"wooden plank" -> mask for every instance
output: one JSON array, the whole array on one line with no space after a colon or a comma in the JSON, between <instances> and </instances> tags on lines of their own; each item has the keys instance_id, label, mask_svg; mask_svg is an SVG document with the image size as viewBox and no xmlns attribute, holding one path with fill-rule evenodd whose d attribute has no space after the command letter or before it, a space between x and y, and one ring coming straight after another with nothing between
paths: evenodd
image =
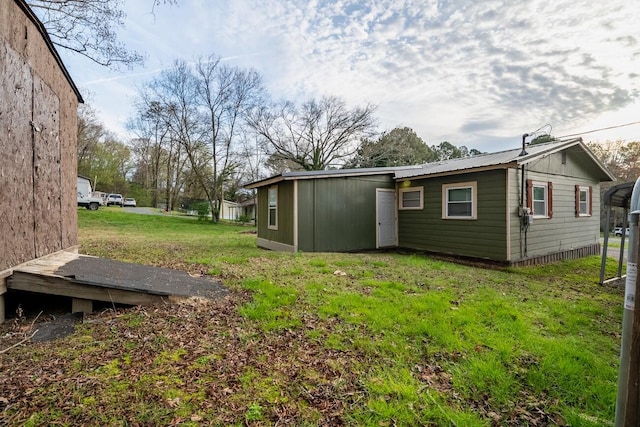
<instances>
[{"instance_id":1,"label":"wooden plank","mask_svg":"<svg viewBox=\"0 0 640 427\"><path fill-rule=\"evenodd\" d=\"M8 289L12 289L77 298L118 303L132 305L150 305L161 301L167 297L146 293L142 293L82 284L73 283L67 278L60 276L46 276L19 271L15 271L13 275L8 278L7 283Z\"/></svg>"},{"instance_id":2,"label":"wooden plank","mask_svg":"<svg viewBox=\"0 0 640 427\"><path fill-rule=\"evenodd\" d=\"M72 298L72 313L77 313L81 312L86 314L93 312L93 301L91 300L76 298Z\"/></svg>"},{"instance_id":3,"label":"wooden plank","mask_svg":"<svg viewBox=\"0 0 640 427\"><path fill-rule=\"evenodd\" d=\"M59 251L54 254L36 259L33 260L16 267L12 270L38 274L49 274L53 275L57 269L76 259L82 257L79 254L65 251Z\"/></svg>"}]
</instances>

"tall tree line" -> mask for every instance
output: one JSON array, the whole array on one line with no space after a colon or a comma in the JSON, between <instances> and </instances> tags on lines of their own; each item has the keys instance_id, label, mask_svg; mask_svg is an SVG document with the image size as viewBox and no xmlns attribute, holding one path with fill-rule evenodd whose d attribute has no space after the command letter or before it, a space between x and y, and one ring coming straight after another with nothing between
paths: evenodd
<instances>
[{"instance_id":1,"label":"tall tree line","mask_svg":"<svg viewBox=\"0 0 640 427\"><path fill-rule=\"evenodd\" d=\"M173 208L179 194L186 191L194 197L208 200L214 221L218 220L219 209L224 198L227 185L244 167L242 156L246 134L246 118L249 111L264 102L265 92L260 75L256 72L224 64L219 58L213 55L207 58L199 58L193 64L177 61L140 90L137 103L137 114L130 124L130 128L137 136L133 145L141 181L152 187L154 203L158 201L160 190L164 193L168 210Z\"/></svg>"}]
</instances>

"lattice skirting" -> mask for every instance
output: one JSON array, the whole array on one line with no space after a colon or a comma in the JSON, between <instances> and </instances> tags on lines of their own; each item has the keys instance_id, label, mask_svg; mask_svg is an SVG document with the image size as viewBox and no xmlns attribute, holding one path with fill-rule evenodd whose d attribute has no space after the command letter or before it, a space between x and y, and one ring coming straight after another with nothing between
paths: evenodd
<instances>
[{"instance_id":1,"label":"lattice skirting","mask_svg":"<svg viewBox=\"0 0 640 427\"><path fill-rule=\"evenodd\" d=\"M510 265L515 266L527 266L534 265L579 258L596 255L600 255L600 244L596 243L588 246L573 249L550 254L532 257L511 262Z\"/></svg>"}]
</instances>

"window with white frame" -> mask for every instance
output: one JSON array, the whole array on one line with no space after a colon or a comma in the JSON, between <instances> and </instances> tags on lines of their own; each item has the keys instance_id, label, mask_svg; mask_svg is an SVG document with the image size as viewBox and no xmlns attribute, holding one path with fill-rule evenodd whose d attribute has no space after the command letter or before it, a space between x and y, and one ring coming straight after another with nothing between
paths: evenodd
<instances>
[{"instance_id":1,"label":"window with white frame","mask_svg":"<svg viewBox=\"0 0 640 427\"><path fill-rule=\"evenodd\" d=\"M527 189L527 206L531 211L535 218L545 218L549 219L553 218L553 209L552 205L553 201L552 195L553 189L553 183L550 181L546 182L540 181L534 181L530 179L526 180Z\"/></svg>"},{"instance_id":2,"label":"window with white frame","mask_svg":"<svg viewBox=\"0 0 640 427\"><path fill-rule=\"evenodd\" d=\"M576 186L576 216L592 216L592 202L591 198L592 196L591 191L592 193L591 187L583 186Z\"/></svg>"},{"instance_id":3,"label":"window with white frame","mask_svg":"<svg viewBox=\"0 0 640 427\"><path fill-rule=\"evenodd\" d=\"M271 229L277 230L277 199L278 197L277 186L273 186L268 189L268 228Z\"/></svg>"},{"instance_id":4,"label":"window with white frame","mask_svg":"<svg viewBox=\"0 0 640 427\"><path fill-rule=\"evenodd\" d=\"M442 189L443 194L442 199L443 208L442 217L445 219L477 219L477 183L475 182L467 182L451 184L443 184Z\"/></svg>"},{"instance_id":5,"label":"window with white frame","mask_svg":"<svg viewBox=\"0 0 640 427\"><path fill-rule=\"evenodd\" d=\"M544 184L539 183L534 183L532 189L532 201L533 213L534 217L548 217L548 201L547 197L548 193L548 186L545 182Z\"/></svg>"},{"instance_id":6,"label":"window with white frame","mask_svg":"<svg viewBox=\"0 0 640 427\"><path fill-rule=\"evenodd\" d=\"M399 201L399 210L418 210L423 209L423 186L420 187L414 187L402 188L399 190L400 194Z\"/></svg>"}]
</instances>

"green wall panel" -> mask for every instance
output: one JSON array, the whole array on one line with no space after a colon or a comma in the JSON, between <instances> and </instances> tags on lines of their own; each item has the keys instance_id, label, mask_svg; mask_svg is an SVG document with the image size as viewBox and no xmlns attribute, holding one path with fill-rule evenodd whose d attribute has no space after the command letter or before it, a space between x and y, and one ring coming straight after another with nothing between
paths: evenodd
<instances>
[{"instance_id":1,"label":"green wall panel","mask_svg":"<svg viewBox=\"0 0 640 427\"><path fill-rule=\"evenodd\" d=\"M420 210L398 210L398 232L399 246L445 253L498 260L507 260L506 201L506 170L494 170L483 172L412 180L407 186L424 186L424 208ZM477 220L442 219L442 184L477 181Z\"/></svg>"},{"instance_id":2,"label":"green wall panel","mask_svg":"<svg viewBox=\"0 0 640 427\"><path fill-rule=\"evenodd\" d=\"M395 184L391 176L372 176L328 178L298 181L299 233L298 236L299 250L311 252L347 251L365 249L372 249L376 247L376 188L394 188Z\"/></svg>"},{"instance_id":3,"label":"green wall panel","mask_svg":"<svg viewBox=\"0 0 640 427\"><path fill-rule=\"evenodd\" d=\"M277 221L278 229L274 230L268 228L268 189L273 186L262 187L258 189L258 209L256 217L258 232L258 237L277 242L289 245L294 245L293 230L293 193L294 185L292 181L282 181L275 185L278 189L278 206L277 213L278 217Z\"/></svg>"}]
</instances>

